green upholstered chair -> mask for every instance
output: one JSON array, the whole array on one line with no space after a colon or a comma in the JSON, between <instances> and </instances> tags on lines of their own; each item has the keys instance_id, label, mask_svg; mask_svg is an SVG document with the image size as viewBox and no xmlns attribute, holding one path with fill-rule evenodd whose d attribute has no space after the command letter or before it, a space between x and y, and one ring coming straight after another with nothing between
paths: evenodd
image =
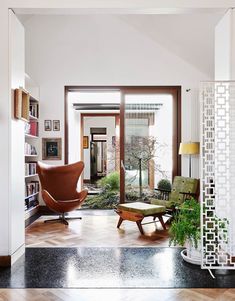
<instances>
[{"instance_id":1,"label":"green upholstered chair","mask_svg":"<svg viewBox=\"0 0 235 301\"><path fill-rule=\"evenodd\" d=\"M167 209L174 210L175 207L181 205L186 199L195 198L197 199L199 194L199 179L184 177L179 176L175 176L172 187L172 188L171 192L160 189L157 189L159 193L159 198L157 199L151 199L151 204L165 206Z\"/></svg>"}]
</instances>

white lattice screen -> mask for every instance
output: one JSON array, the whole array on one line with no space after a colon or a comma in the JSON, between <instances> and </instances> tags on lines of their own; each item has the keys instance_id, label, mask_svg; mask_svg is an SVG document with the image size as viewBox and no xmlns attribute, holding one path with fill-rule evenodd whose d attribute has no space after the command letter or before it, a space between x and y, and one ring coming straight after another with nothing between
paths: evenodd
<instances>
[{"instance_id":1,"label":"white lattice screen","mask_svg":"<svg viewBox=\"0 0 235 301\"><path fill-rule=\"evenodd\" d=\"M235 269L235 248L234 244L235 228L235 82L206 82L201 84L201 201L202 249L202 268L216 269L220 268L227 269Z\"/></svg>"}]
</instances>

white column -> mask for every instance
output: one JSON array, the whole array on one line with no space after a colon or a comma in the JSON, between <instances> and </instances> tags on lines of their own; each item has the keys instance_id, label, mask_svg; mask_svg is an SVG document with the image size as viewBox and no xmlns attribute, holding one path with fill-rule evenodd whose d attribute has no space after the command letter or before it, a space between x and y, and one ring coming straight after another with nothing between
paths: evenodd
<instances>
[{"instance_id":1,"label":"white column","mask_svg":"<svg viewBox=\"0 0 235 301\"><path fill-rule=\"evenodd\" d=\"M231 81L235 80L235 10L230 8L217 25L215 31L215 80L227 81ZM229 226L231 230L232 255L234 256L235 252L235 205L234 201L235 193L234 186L235 188L235 122L234 124L235 116L235 104L234 85L231 85L230 93L229 98L228 108L226 123L226 129L223 131L226 132L226 136L223 140L226 145L226 150L228 154L227 174L228 178L226 185L228 191L227 206L229 206L231 213L229 217L230 222ZM217 183L214 184L222 190L225 189L225 185L221 185ZM217 176L218 182L222 176L220 172ZM222 199L217 194L218 202Z\"/></svg>"},{"instance_id":2,"label":"white column","mask_svg":"<svg viewBox=\"0 0 235 301\"><path fill-rule=\"evenodd\" d=\"M24 161L22 144L24 137L23 126L22 122L17 123L13 117L14 102L12 96L13 89L19 84L23 84L22 79L22 73L24 77L24 45L22 28L15 16L11 11L9 15L8 7L1 3L0 16L0 32L1 40L0 63L1 68L0 75L0 135L1 139L0 156L0 189L1 193L0 202L0 265L9 265L13 263L16 258L24 252L24 185L22 185L24 178L23 169L24 171ZM16 40L14 34L17 38Z\"/></svg>"},{"instance_id":3,"label":"white column","mask_svg":"<svg viewBox=\"0 0 235 301\"><path fill-rule=\"evenodd\" d=\"M24 122L14 118L14 97L12 94L11 103L10 123L11 129L11 136L10 147L11 151L10 168L10 236L11 240L10 247L10 255L14 254L20 250L20 255L24 250L25 233L25 219L24 221L25 213L24 208L25 182L24 178L25 174L24 165L24 144L25 140L24 133ZM10 84L11 91L20 87L25 87L25 35L24 28L14 13L10 9L9 14L9 56Z\"/></svg>"},{"instance_id":4,"label":"white column","mask_svg":"<svg viewBox=\"0 0 235 301\"><path fill-rule=\"evenodd\" d=\"M10 176L9 172L10 156L10 100L9 77L9 66L8 61L9 57L8 46L8 11L7 7L1 7L0 14L0 32L1 40L0 63L1 68L0 77L0 135L1 139L0 156L0 189L1 193L0 202L0 256L9 255L9 244L10 246L9 237L10 228L9 219L9 209L10 205L9 202Z\"/></svg>"},{"instance_id":5,"label":"white column","mask_svg":"<svg viewBox=\"0 0 235 301\"><path fill-rule=\"evenodd\" d=\"M217 25L215 29L215 80L235 80L235 10L230 8Z\"/></svg>"}]
</instances>

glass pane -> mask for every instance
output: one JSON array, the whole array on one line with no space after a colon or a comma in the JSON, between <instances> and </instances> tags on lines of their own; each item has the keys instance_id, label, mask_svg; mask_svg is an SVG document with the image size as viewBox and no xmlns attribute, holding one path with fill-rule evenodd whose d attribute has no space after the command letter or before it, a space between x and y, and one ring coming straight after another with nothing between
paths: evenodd
<instances>
[{"instance_id":1,"label":"glass pane","mask_svg":"<svg viewBox=\"0 0 235 301\"><path fill-rule=\"evenodd\" d=\"M173 159L172 145L173 135L173 100L171 95L165 94L127 94L125 97L125 167L126 171L125 176L125 183L126 201L134 201L139 199L143 201L148 201L149 197L154 194L154 190L161 179L168 179L171 183L172 179Z\"/></svg>"}]
</instances>

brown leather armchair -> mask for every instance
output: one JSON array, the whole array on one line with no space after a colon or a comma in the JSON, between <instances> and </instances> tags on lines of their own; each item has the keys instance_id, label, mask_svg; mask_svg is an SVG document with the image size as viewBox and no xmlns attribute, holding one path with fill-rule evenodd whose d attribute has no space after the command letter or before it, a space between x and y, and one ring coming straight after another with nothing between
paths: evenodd
<instances>
[{"instance_id":1,"label":"brown leather armchair","mask_svg":"<svg viewBox=\"0 0 235 301\"><path fill-rule=\"evenodd\" d=\"M60 215L59 219L47 220L44 222L50 222L59 221L67 225L68 225L68 219L81 219L81 217L65 218L65 213L72 211L80 207L84 201L86 197L88 192L87 190L83 190L80 192L77 191L77 183L80 176L84 168L84 163L80 161L76 163L63 166L54 166L38 162L37 167L37 171L41 183L42 191L42 195L43 199L48 207L52 210Z\"/></svg>"}]
</instances>

